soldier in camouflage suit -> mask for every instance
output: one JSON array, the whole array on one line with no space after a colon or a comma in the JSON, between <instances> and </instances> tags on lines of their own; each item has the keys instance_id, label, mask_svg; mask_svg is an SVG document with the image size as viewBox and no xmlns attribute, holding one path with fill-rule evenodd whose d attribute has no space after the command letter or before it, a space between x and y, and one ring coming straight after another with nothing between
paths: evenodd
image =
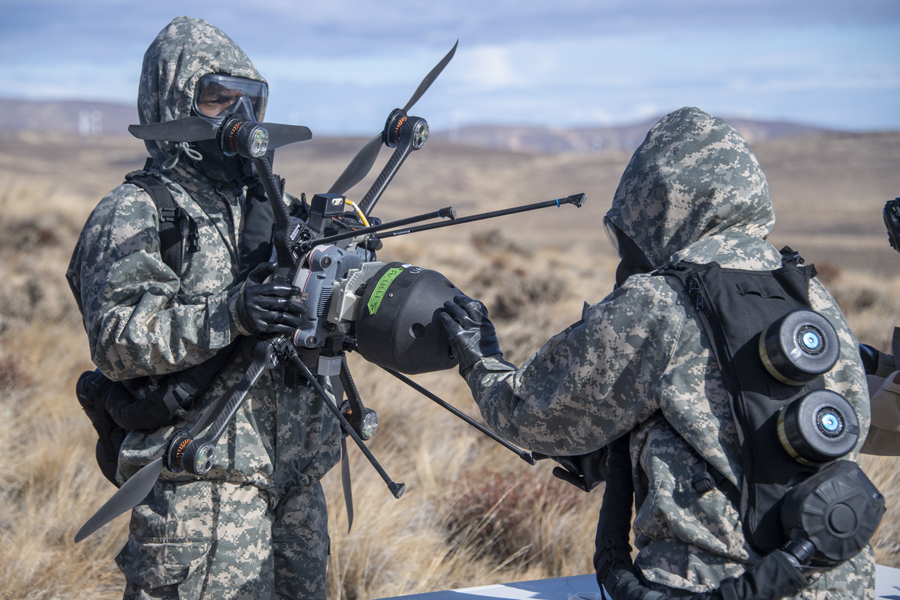
<instances>
[{"instance_id":1,"label":"soldier in camouflage suit","mask_svg":"<svg viewBox=\"0 0 900 600\"><path fill-rule=\"evenodd\" d=\"M475 333L454 343L465 377L487 423L506 439L550 455L577 455L592 452L629 432L636 512L633 527L638 554L635 563L649 586L659 590L702 592L717 588L724 578L737 576L762 559L746 542L737 507L717 488L701 496L690 483L707 462L738 487L743 477L737 430L719 368L686 291L674 280L650 273L632 275L604 300L584 309L582 319L554 337L518 368L503 359L489 322L480 304L456 298L463 311L448 305L453 323L442 317L450 334ZM607 216L608 222L637 245L652 269L680 259L700 264L716 261L724 267L767 271L781 267L781 254L765 240L776 220L766 180L746 142L728 124L693 107L670 113L653 127L625 170ZM809 294L812 306L836 327L842 346L838 364L825 376L827 388L844 395L854 407L862 427L854 457L865 439L870 416L858 344L837 304L818 280L811 280ZM871 548L825 574L798 597L824 599L873 597L874 569Z\"/></svg>"},{"instance_id":2,"label":"soldier in camouflage suit","mask_svg":"<svg viewBox=\"0 0 900 600\"><path fill-rule=\"evenodd\" d=\"M339 460L339 425L311 388L285 389L279 374L271 372L260 379L217 444L214 467L203 479L164 471L150 495L133 511L128 542L115 560L127 579L125 598L325 598L325 573L329 544L325 501L319 479ZM118 458L120 482L164 453L169 437L179 429L192 426L210 403L240 379L250 363L253 340L239 314L244 288L237 275L246 196L214 168L216 158L210 154L198 160L196 148L165 142L146 142L153 164L148 170L167 185L175 201L198 224L200 251L185 254L181 272L174 272L161 259L158 215L154 202L144 190L126 182L104 198L89 217L72 258L68 276L81 306L94 362L112 380L174 373L205 361L241 337L235 358L181 420L152 432L130 432ZM189 117L197 79L210 72L264 81L242 50L221 31L202 20L178 17L159 33L145 55L138 104L142 124Z\"/></svg>"}]
</instances>

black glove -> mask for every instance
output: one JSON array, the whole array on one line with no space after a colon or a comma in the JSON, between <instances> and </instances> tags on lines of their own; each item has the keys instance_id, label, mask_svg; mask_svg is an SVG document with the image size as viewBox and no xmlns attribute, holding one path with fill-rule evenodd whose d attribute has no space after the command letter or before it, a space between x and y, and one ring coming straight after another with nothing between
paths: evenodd
<instances>
[{"instance_id":1,"label":"black glove","mask_svg":"<svg viewBox=\"0 0 900 600\"><path fill-rule=\"evenodd\" d=\"M560 464L562 468L556 466L552 472L554 476L573 485L586 492L590 491L606 479L608 467L607 462L608 448L605 446L597 450L587 454L572 456L555 456L551 458Z\"/></svg>"},{"instance_id":2,"label":"black glove","mask_svg":"<svg viewBox=\"0 0 900 600\"><path fill-rule=\"evenodd\" d=\"M439 314L440 323L448 332L453 353L459 362L459 371L464 377L468 370L484 357L496 355L502 356L495 330L488 316L487 310L481 302L460 294L444 303L444 311Z\"/></svg>"},{"instance_id":3,"label":"black glove","mask_svg":"<svg viewBox=\"0 0 900 600\"><path fill-rule=\"evenodd\" d=\"M263 282L278 268L275 262L261 264L250 273L243 285L237 307L240 324L244 329L254 334L290 334L301 327L303 323L301 316L307 310L302 303L302 290L286 283Z\"/></svg>"}]
</instances>

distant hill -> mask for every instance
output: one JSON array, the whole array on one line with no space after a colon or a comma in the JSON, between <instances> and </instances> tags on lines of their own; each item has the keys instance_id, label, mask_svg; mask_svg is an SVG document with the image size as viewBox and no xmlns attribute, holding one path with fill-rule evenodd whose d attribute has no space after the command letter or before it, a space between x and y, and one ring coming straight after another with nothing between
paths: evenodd
<instances>
[{"instance_id":1,"label":"distant hill","mask_svg":"<svg viewBox=\"0 0 900 600\"><path fill-rule=\"evenodd\" d=\"M461 127L454 130L433 133L434 138L463 144L522 152L549 153L570 152L582 153L593 152L633 151L643 140L650 129L663 115L652 119L631 125L607 127L592 127L569 129L557 129L521 126L478 125ZM786 122L769 122L723 117L731 125L751 144L788 137L803 137L831 133L830 130Z\"/></svg>"},{"instance_id":2,"label":"distant hill","mask_svg":"<svg viewBox=\"0 0 900 600\"><path fill-rule=\"evenodd\" d=\"M113 103L90 101L63 101L45 102L4 99L0 98L0 130L20 130L55 131L88 135L128 135L127 126L138 122L137 107Z\"/></svg>"},{"instance_id":3,"label":"distant hill","mask_svg":"<svg viewBox=\"0 0 900 600\"><path fill-rule=\"evenodd\" d=\"M447 131L435 131L432 138L456 143L518 152L545 153L573 152L577 153L631 151L637 147L661 116L642 122L623 126L562 129L520 126L470 125ZM126 126L138 122L137 107L111 103L84 101L66 101L44 102L4 99L0 98L0 130L21 130L56 131L86 135L128 135ZM724 118L751 144L783 138L820 135L831 132L829 130L786 122L768 122L737 118Z\"/></svg>"}]
</instances>

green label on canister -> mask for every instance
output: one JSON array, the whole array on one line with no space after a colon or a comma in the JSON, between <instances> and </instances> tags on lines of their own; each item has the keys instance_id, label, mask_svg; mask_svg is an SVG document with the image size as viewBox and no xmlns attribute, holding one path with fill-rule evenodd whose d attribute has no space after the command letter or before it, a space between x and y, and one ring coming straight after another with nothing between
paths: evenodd
<instances>
[{"instance_id":1,"label":"green label on canister","mask_svg":"<svg viewBox=\"0 0 900 600\"><path fill-rule=\"evenodd\" d=\"M391 268L382 276L376 285L370 298L367 304L370 315L374 315L377 311L382 301L387 290L393 281L404 270L401 268Z\"/></svg>"}]
</instances>

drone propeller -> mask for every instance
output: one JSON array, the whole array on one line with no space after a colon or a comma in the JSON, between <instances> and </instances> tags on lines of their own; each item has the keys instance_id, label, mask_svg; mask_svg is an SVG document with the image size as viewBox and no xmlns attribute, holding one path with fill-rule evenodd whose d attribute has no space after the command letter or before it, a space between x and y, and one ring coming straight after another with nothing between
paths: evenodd
<instances>
[{"instance_id":1,"label":"drone propeller","mask_svg":"<svg viewBox=\"0 0 900 600\"><path fill-rule=\"evenodd\" d=\"M273 149L293 143L306 141L312 138L312 133L310 129L304 126L290 125L274 123L262 123L261 125L267 130L269 137L268 148Z\"/></svg>"},{"instance_id":2,"label":"drone propeller","mask_svg":"<svg viewBox=\"0 0 900 600\"><path fill-rule=\"evenodd\" d=\"M73 539L77 543L89 536L101 527L137 505L149 494L165 467L163 457L159 457L143 467L126 481L114 494L81 528ZM238 405L249 389L270 366L265 357L256 356L265 350L267 342L258 342L254 348L254 359L243 378L212 404L205 411L191 429L186 439L196 438L209 424L222 418L221 412L231 406Z\"/></svg>"},{"instance_id":3,"label":"drone propeller","mask_svg":"<svg viewBox=\"0 0 900 600\"><path fill-rule=\"evenodd\" d=\"M383 134L379 133L373 138L360 150L330 189L329 193L343 195L350 189L362 180L369 172L374 164L382 145ZM402 110L405 115L433 83L453 57L458 45L458 40L448 53L429 73L422 81L410 99Z\"/></svg>"},{"instance_id":4,"label":"drone propeller","mask_svg":"<svg viewBox=\"0 0 900 600\"><path fill-rule=\"evenodd\" d=\"M408 112L427 90L440 74L453 57L458 45L458 40L448 53L432 70L423 80L404 108L402 112Z\"/></svg>"},{"instance_id":5,"label":"drone propeller","mask_svg":"<svg viewBox=\"0 0 900 600\"><path fill-rule=\"evenodd\" d=\"M331 194L343 195L365 177L373 166L382 145L382 135L380 132L370 140L356 155L351 161L345 170L327 192Z\"/></svg>"},{"instance_id":6,"label":"drone propeller","mask_svg":"<svg viewBox=\"0 0 900 600\"><path fill-rule=\"evenodd\" d=\"M137 505L149 494L164 468L163 458L159 457L142 468L125 483L81 528L75 536L74 541L79 542L116 517Z\"/></svg>"},{"instance_id":7,"label":"drone propeller","mask_svg":"<svg viewBox=\"0 0 900 600\"><path fill-rule=\"evenodd\" d=\"M130 125L128 130L135 137L145 140L176 142L193 142L216 139L220 127L213 124L200 117L193 116L175 120L142 125ZM312 133L308 127L275 123L259 123L269 134L268 148L273 149L286 145L311 139Z\"/></svg>"},{"instance_id":8,"label":"drone propeller","mask_svg":"<svg viewBox=\"0 0 900 600\"><path fill-rule=\"evenodd\" d=\"M141 125L129 125L128 129L131 134L138 139L147 140L177 142L192 142L215 139L218 130L217 126L199 117L193 116L181 119Z\"/></svg>"}]
</instances>

